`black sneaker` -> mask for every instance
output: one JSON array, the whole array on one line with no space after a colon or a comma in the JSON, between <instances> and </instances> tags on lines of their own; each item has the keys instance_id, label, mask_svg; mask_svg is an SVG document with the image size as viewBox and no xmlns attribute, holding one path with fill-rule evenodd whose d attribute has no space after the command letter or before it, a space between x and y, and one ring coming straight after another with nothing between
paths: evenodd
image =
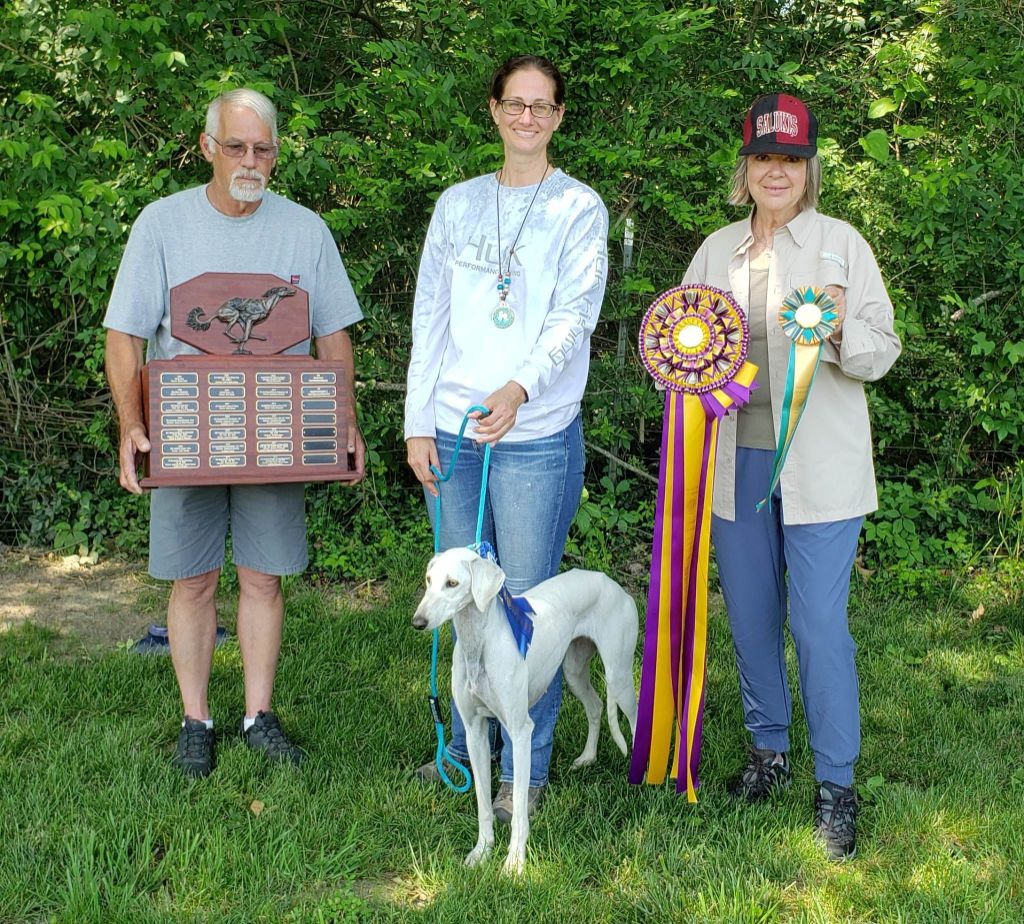
<instances>
[{"instance_id":1,"label":"black sneaker","mask_svg":"<svg viewBox=\"0 0 1024 924\"><path fill-rule=\"evenodd\" d=\"M760 801L789 786L791 779L791 767L787 753L778 753L773 750L750 747L748 762L738 777L734 778L728 785L728 793L735 798L741 798L748 802Z\"/></svg>"},{"instance_id":2,"label":"black sneaker","mask_svg":"<svg viewBox=\"0 0 1024 924\"><path fill-rule=\"evenodd\" d=\"M260 711L257 715L253 724L248 731L244 730L244 717L242 721L241 736L250 749L261 753L273 762L288 763L296 766L300 765L306 756L304 751L290 742L285 734L275 713L268 711Z\"/></svg>"},{"instance_id":3,"label":"black sneaker","mask_svg":"<svg viewBox=\"0 0 1024 924\"><path fill-rule=\"evenodd\" d=\"M186 716L179 733L177 746L171 764L186 775L195 778L207 777L211 772L215 762L215 735L212 728L208 728L204 722Z\"/></svg>"},{"instance_id":4,"label":"black sneaker","mask_svg":"<svg viewBox=\"0 0 1024 924\"><path fill-rule=\"evenodd\" d=\"M815 800L815 827L816 835L823 843L828 857L833 860L844 860L854 857L856 850L856 819L858 811L857 795L852 787L845 787L824 780L819 785Z\"/></svg>"}]
</instances>

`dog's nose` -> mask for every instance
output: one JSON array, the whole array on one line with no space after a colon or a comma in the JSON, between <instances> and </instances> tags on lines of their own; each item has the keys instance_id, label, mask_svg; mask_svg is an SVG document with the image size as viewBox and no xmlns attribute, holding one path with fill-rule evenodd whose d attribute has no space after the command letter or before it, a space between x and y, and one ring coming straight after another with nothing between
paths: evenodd
<instances>
[{"instance_id":1,"label":"dog's nose","mask_svg":"<svg viewBox=\"0 0 1024 924\"><path fill-rule=\"evenodd\" d=\"M427 626L427 621L426 617L419 614L415 614L411 622L412 627L418 630L424 630Z\"/></svg>"}]
</instances>

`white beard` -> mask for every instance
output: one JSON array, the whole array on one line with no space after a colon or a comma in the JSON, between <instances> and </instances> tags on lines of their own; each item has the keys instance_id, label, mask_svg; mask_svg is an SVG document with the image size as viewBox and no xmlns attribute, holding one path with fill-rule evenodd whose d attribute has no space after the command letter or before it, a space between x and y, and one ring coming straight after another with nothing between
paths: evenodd
<instances>
[{"instance_id":1,"label":"white beard","mask_svg":"<svg viewBox=\"0 0 1024 924\"><path fill-rule=\"evenodd\" d=\"M232 173L229 189L230 196L239 202L257 202L262 199L265 189L265 179L258 171L240 168ZM258 180L258 185L238 181L244 179Z\"/></svg>"}]
</instances>

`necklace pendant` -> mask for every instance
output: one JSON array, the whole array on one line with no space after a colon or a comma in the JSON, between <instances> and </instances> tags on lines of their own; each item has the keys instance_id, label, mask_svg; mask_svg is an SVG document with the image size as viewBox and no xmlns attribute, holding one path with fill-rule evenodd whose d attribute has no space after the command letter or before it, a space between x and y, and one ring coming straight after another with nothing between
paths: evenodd
<instances>
[{"instance_id":1,"label":"necklace pendant","mask_svg":"<svg viewBox=\"0 0 1024 924\"><path fill-rule=\"evenodd\" d=\"M500 304L492 311L491 316L492 322L497 329L504 330L509 328L514 324L516 317L515 311L502 300Z\"/></svg>"}]
</instances>

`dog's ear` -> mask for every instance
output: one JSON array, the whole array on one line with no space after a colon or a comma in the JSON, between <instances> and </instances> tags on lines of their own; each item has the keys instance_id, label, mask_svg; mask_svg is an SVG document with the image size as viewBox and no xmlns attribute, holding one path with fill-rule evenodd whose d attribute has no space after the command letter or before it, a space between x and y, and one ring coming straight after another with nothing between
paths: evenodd
<instances>
[{"instance_id":1,"label":"dog's ear","mask_svg":"<svg viewBox=\"0 0 1024 924\"><path fill-rule=\"evenodd\" d=\"M504 582L505 575L502 569L492 560L478 557L470 563L470 570L472 585L471 589L475 605L480 611L484 611L497 594Z\"/></svg>"}]
</instances>

